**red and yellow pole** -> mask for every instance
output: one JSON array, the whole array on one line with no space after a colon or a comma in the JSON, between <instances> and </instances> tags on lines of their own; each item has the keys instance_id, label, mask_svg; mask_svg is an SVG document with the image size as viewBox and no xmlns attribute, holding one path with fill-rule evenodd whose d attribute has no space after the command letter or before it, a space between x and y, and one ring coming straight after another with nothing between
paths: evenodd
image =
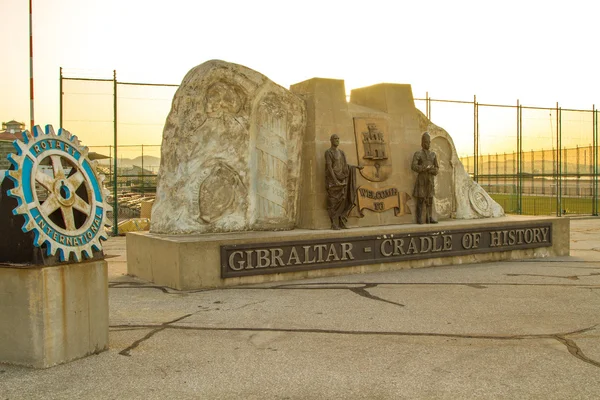
<instances>
[{"instance_id":1,"label":"red and yellow pole","mask_svg":"<svg viewBox=\"0 0 600 400\"><path fill-rule=\"evenodd\" d=\"M33 132L34 122L35 118L34 117L34 92L33 69L33 47L32 24L32 0L29 0L29 38L30 68L30 132Z\"/></svg>"}]
</instances>

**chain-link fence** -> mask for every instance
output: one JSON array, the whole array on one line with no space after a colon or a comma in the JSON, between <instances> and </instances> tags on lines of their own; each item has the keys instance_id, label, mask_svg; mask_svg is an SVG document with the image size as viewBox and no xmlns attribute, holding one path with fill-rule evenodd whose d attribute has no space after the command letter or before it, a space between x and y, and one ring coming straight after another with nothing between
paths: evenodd
<instances>
[{"instance_id":1,"label":"chain-link fence","mask_svg":"<svg viewBox=\"0 0 600 400\"><path fill-rule=\"evenodd\" d=\"M598 113L593 106L590 110L563 109L557 105L553 108L531 107L519 104L507 105L479 103L475 97L470 101L432 99L428 96L415 99L415 104L434 123L450 133L462 163L471 176L509 213L539 215L598 215ZM60 69L60 125L77 134L90 149L91 158L97 159L101 170L106 176L105 185L110 188L114 210L113 221L115 234L119 219L140 216L141 205L154 197L160 157L160 144L162 131L177 85L119 82L115 71L111 77L96 77L68 76Z\"/></svg>"},{"instance_id":2,"label":"chain-link fence","mask_svg":"<svg viewBox=\"0 0 600 400\"><path fill-rule=\"evenodd\" d=\"M451 134L461 161L471 176L509 213L535 215L598 215L598 112L594 106L589 110L564 109L558 106L551 108L523 106L518 101L513 105L482 104L474 97L473 101L433 100L428 95L423 99L415 99L416 106L435 124L444 128Z\"/></svg>"},{"instance_id":3,"label":"chain-link fence","mask_svg":"<svg viewBox=\"0 0 600 400\"><path fill-rule=\"evenodd\" d=\"M160 145L162 130L178 85L119 82L115 71L112 77L100 77L66 76L61 68L60 75L60 125L77 135L90 150L90 158L97 160L99 169L105 176L105 186L109 189L113 208L113 233L117 233L118 220L140 216L144 204L155 197L157 173L160 162Z\"/></svg>"}]
</instances>

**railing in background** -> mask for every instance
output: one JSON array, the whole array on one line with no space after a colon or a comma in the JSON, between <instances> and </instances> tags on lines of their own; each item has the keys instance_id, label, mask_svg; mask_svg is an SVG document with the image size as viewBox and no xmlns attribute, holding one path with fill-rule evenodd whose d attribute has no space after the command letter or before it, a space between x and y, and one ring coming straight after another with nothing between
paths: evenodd
<instances>
[{"instance_id":1,"label":"railing in background","mask_svg":"<svg viewBox=\"0 0 600 400\"><path fill-rule=\"evenodd\" d=\"M556 107L549 108L524 106L517 101L512 105L478 103L476 96L470 101L432 99L427 92L425 99L415 98L415 104L434 123L450 133L462 163L470 175L504 207L507 213L545 215L598 215L598 110L575 110ZM110 188L114 210L113 221L113 234L117 232L118 219L135 216L140 201L154 196L160 156L160 145L155 144L162 137L162 130L178 85L145 83L118 82L116 71L111 77L66 77L60 68L60 124L79 136L92 152L96 153L101 170L106 176L106 185ZM113 136L113 143L107 147L105 138ZM126 145L120 143L140 143Z\"/></svg>"},{"instance_id":2,"label":"railing in background","mask_svg":"<svg viewBox=\"0 0 600 400\"><path fill-rule=\"evenodd\" d=\"M112 194L113 217L113 234L116 234L119 217L131 217L128 206L133 205L138 206L140 193L149 195L151 190L156 187L156 177L160 156L160 145L155 144L162 135L162 130L178 85L168 84L118 82L116 71L112 71L112 79L107 76L96 77L71 76L67 77L61 67L60 72L60 127L64 127L78 135L91 150L98 147L99 163L105 171L108 167L106 184ZM106 137L113 137L112 145L106 146ZM120 143L137 143L130 145L125 145ZM116 170L116 180L112 175ZM130 194L127 189L134 190ZM137 156L142 158L136 161Z\"/></svg>"},{"instance_id":3,"label":"railing in background","mask_svg":"<svg viewBox=\"0 0 600 400\"><path fill-rule=\"evenodd\" d=\"M415 99L415 104L437 125L442 127L451 134L463 165L470 175L497 201L504 207L507 213L535 215L598 215L598 111L594 106L589 110L563 109L558 104L553 108L523 106L517 100L516 105L479 104L475 96L472 102L432 99L427 92L426 99Z\"/></svg>"},{"instance_id":4,"label":"railing in background","mask_svg":"<svg viewBox=\"0 0 600 400\"><path fill-rule=\"evenodd\" d=\"M89 146L90 158L96 160L98 171L104 175L104 184L109 190L114 211L113 216L124 218L140 217L142 202L154 199L156 191L157 177L160 161L160 145L120 145L118 151L119 158L116 163L117 167L115 174L114 146Z\"/></svg>"}]
</instances>

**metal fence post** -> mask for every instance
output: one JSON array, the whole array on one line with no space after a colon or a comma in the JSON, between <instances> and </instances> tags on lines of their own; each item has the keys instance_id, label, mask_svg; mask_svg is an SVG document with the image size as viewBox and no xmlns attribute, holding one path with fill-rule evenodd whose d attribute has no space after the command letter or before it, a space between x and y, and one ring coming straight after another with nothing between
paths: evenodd
<instances>
[{"instance_id":1,"label":"metal fence post","mask_svg":"<svg viewBox=\"0 0 600 400\"><path fill-rule=\"evenodd\" d=\"M114 179L113 168L113 161L112 156L113 158L112 151L112 145L109 145L109 173L111 184Z\"/></svg>"},{"instance_id":2,"label":"metal fence post","mask_svg":"<svg viewBox=\"0 0 600 400\"><path fill-rule=\"evenodd\" d=\"M567 197L569 194L568 179L568 149L565 147L563 147L563 152L564 170L562 174L563 174L563 184L562 186L563 192ZM563 214L566 210L563 205ZM561 199L561 204L562 202L562 197Z\"/></svg>"},{"instance_id":3,"label":"metal fence post","mask_svg":"<svg viewBox=\"0 0 600 400\"><path fill-rule=\"evenodd\" d=\"M587 188L591 189L589 190L589 196L592 200L592 215L594 215L594 209L595 211L593 200L593 166L594 160L593 153L594 155L593 149L594 131L592 130L592 144L591 142L586 151L589 156L585 161L589 160L589 164L586 162L585 170L587 175L588 181L588 185L584 194L587 193ZM592 114L594 120L594 110ZM592 128L594 127L594 121L592 124Z\"/></svg>"},{"instance_id":4,"label":"metal fence post","mask_svg":"<svg viewBox=\"0 0 600 400\"><path fill-rule=\"evenodd\" d=\"M114 139L113 137L114 145L114 157L113 162L114 163L113 182L113 235L118 235L118 204L117 193L118 187L117 182L118 178L117 149L117 83L116 69L113 72L113 106L114 104L113 113L114 113L113 118L114 119L113 123Z\"/></svg>"},{"instance_id":5,"label":"metal fence post","mask_svg":"<svg viewBox=\"0 0 600 400\"><path fill-rule=\"evenodd\" d=\"M523 141L523 137L522 114L522 104L519 107L519 133L520 139L519 137L520 146L519 150L520 156L519 174L520 186L521 189L519 193L519 214L523 214L523 204L524 182L524 174L523 176L524 169L524 160Z\"/></svg>"},{"instance_id":6,"label":"metal fence post","mask_svg":"<svg viewBox=\"0 0 600 400\"><path fill-rule=\"evenodd\" d=\"M592 214L598 216L598 110L596 110L595 104L592 108L594 115L594 134L592 143L594 155L592 157L594 161L593 167L592 190Z\"/></svg>"},{"instance_id":7,"label":"metal fence post","mask_svg":"<svg viewBox=\"0 0 600 400\"><path fill-rule=\"evenodd\" d=\"M521 125L522 111L521 106L518 99L517 101L517 152L516 156L517 160L516 164L517 186L517 213L522 215L522 198L523 186L522 175L523 163L522 140L522 123Z\"/></svg>"},{"instance_id":8,"label":"metal fence post","mask_svg":"<svg viewBox=\"0 0 600 400\"><path fill-rule=\"evenodd\" d=\"M531 183L530 194L535 195L535 172L534 159L535 161L534 151L535 150L531 149Z\"/></svg>"},{"instance_id":9,"label":"metal fence post","mask_svg":"<svg viewBox=\"0 0 600 400\"><path fill-rule=\"evenodd\" d=\"M498 169L499 165L498 157L498 153L496 151L495 156L495 168L496 180L495 178L496 184L496 191L498 191L499 185L499 173Z\"/></svg>"},{"instance_id":10,"label":"metal fence post","mask_svg":"<svg viewBox=\"0 0 600 400\"><path fill-rule=\"evenodd\" d=\"M576 190L575 195L578 196L580 195L580 164L579 166L580 158L580 150L579 145L576 145L576 173L577 177L576 184Z\"/></svg>"},{"instance_id":11,"label":"metal fence post","mask_svg":"<svg viewBox=\"0 0 600 400\"><path fill-rule=\"evenodd\" d=\"M562 215L562 156L561 125L561 110L557 101L556 107L557 117L557 141L556 145L557 149L557 177L556 181L557 193L557 199L556 204L557 208L556 213L557 217Z\"/></svg>"},{"instance_id":12,"label":"metal fence post","mask_svg":"<svg viewBox=\"0 0 600 400\"><path fill-rule=\"evenodd\" d=\"M504 190L503 193L507 193L507 159L506 152L504 152L503 155L504 166L503 183Z\"/></svg>"},{"instance_id":13,"label":"metal fence post","mask_svg":"<svg viewBox=\"0 0 600 400\"><path fill-rule=\"evenodd\" d=\"M141 163L141 186L142 196L146 195L145 194L145 190L144 175L145 174L144 167L144 146L142 143L141 148L141 152L142 156Z\"/></svg>"},{"instance_id":14,"label":"metal fence post","mask_svg":"<svg viewBox=\"0 0 600 400\"><path fill-rule=\"evenodd\" d=\"M476 99L476 95L474 95L474 102L473 100L474 108L474 148L473 152L474 156L474 171L473 178L476 183L479 179L479 143L478 120L478 105Z\"/></svg>"},{"instance_id":15,"label":"metal fence post","mask_svg":"<svg viewBox=\"0 0 600 400\"><path fill-rule=\"evenodd\" d=\"M545 153L543 149L541 151L541 178L542 176L541 183L541 194L544 195L545 195Z\"/></svg>"},{"instance_id":16,"label":"metal fence post","mask_svg":"<svg viewBox=\"0 0 600 400\"><path fill-rule=\"evenodd\" d=\"M487 168L484 164L484 170L486 177L486 179L485 179L487 183L488 191L490 190L491 180L491 153L488 153L487 158Z\"/></svg>"}]
</instances>

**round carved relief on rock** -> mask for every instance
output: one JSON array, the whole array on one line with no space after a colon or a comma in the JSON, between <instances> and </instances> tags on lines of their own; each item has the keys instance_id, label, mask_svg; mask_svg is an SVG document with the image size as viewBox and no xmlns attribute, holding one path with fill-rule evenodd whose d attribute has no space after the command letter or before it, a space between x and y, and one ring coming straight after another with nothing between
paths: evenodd
<instances>
[{"instance_id":1,"label":"round carved relief on rock","mask_svg":"<svg viewBox=\"0 0 600 400\"><path fill-rule=\"evenodd\" d=\"M243 90L238 86L219 81L212 84L207 90L205 101L205 107L206 113L210 116L219 116L223 113L238 114L240 111L244 102Z\"/></svg>"},{"instance_id":2,"label":"round carved relief on rock","mask_svg":"<svg viewBox=\"0 0 600 400\"><path fill-rule=\"evenodd\" d=\"M482 216L486 217L490 217L492 214L492 210L490 201L486 197L486 192L478 185L472 185L469 190L469 200L472 207L476 212Z\"/></svg>"},{"instance_id":3,"label":"round carved relief on rock","mask_svg":"<svg viewBox=\"0 0 600 400\"><path fill-rule=\"evenodd\" d=\"M222 162L218 162L213 167L211 171L200 185L199 190L199 203L200 219L207 223L213 222L224 215L233 211L233 207L236 194L241 183L239 176L231 167Z\"/></svg>"}]
</instances>

